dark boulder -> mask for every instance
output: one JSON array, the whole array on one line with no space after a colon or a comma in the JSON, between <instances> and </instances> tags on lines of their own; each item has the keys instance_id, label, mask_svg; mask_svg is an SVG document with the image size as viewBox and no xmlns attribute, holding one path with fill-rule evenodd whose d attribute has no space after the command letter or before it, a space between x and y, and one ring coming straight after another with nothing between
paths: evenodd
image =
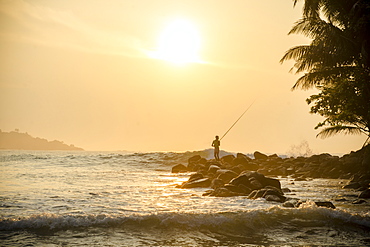
<instances>
[{"instance_id":1,"label":"dark boulder","mask_svg":"<svg viewBox=\"0 0 370 247\"><path fill-rule=\"evenodd\" d=\"M317 164L322 162L327 159L332 157L331 155L327 153L322 153L324 154L312 155L311 157L307 158L307 162L316 163L317 163Z\"/></svg>"},{"instance_id":2,"label":"dark boulder","mask_svg":"<svg viewBox=\"0 0 370 247\"><path fill-rule=\"evenodd\" d=\"M279 189L280 191L281 189L281 184L279 180L277 179L266 177L264 177L262 181L262 184L265 186L271 186Z\"/></svg>"},{"instance_id":3,"label":"dark boulder","mask_svg":"<svg viewBox=\"0 0 370 247\"><path fill-rule=\"evenodd\" d=\"M253 190L258 190L263 188L267 186L272 186L277 188L281 191L281 185L279 180L277 179L266 177L262 174L254 171L247 171L243 172L237 177L231 180L230 183L236 185L242 184L247 187L251 188Z\"/></svg>"},{"instance_id":4,"label":"dark boulder","mask_svg":"<svg viewBox=\"0 0 370 247\"><path fill-rule=\"evenodd\" d=\"M243 156L238 156L240 157L236 157L232 162L233 165L235 166L240 165L244 165L244 166L248 165L249 161L250 162L247 158Z\"/></svg>"},{"instance_id":5,"label":"dark boulder","mask_svg":"<svg viewBox=\"0 0 370 247\"><path fill-rule=\"evenodd\" d=\"M177 164L179 165L174 165L176 166L172 167L172 173L176 173L187 172L188 170L186 166L181 164Z\"/></svg>"},{"instance_id":6,"label":"dark boulder","mask_svg":"<svg viewBox=\"0 0 370 247\"><path fill-rule=\"evenodd\" d=\"M259 190L256 190L252 191L252 193L255 192L253 195L254 196L250 198L253 199L257 199L263 197L263 196L267 190L268 189L263 189ZM250 194L248 197L249 197L252 195Z\"/></svg>"},{"instance_id":7,"label":"dark boulder","mask_svg":"<svg viewBox=\"0 0 370 247\"><path fill-rule=\"evenodd\" d=\"M237 158L244 158L248 160L249 161L253 160L252 159L246 155L242 153L237 153L236 159Z\"/></svg>"},{"instance_id":8,"label":"dark boulder","mask_svg":"<svg viewBox=\"0 0 370 247\"><path fill-rule=\"evenodd\" d=\"M242 174L237 177L231 180L230 183L235 185L237 186L241 184L247 187L251 186L250 185L250 181L248 176L244 174Z\"/></svg>"},{"instance_id":9,"label":"dark boulder","mask_svg":"<svg viewBox=\"0 0 370 247\"><path fill-rule=\"evenodd\" d=\"M199 162L197 161L199 161L203 158L199 155L197 155L190 157L188 160L188 164L197 163Z\"/></svg>"},{"instance_id":10,"label":"dark boulder","mask_svg":"<svg viewBox=\"0 0 370 247\"><path fill-rule=\"evenodd\" d=\"M253 171L257 171L260 167L258 163L252 162L247 163L249 164L244 165L245 170Z\"/></svg>"},{"instance_id":11,"label":"dark boulder","mask_svg":"<svg viewBox=\"0 0 370 247\"><path fill-rule=\"evenodd\" d=\"M230 170L223 169L219 169L221 170L218 170L216 174L218 174L218 177L216 178L220 179L226 183L228 183L234 178L238 176L239 175L235 172Z\"/></svg>"},{"instance_id":12,"label":"dark boulder","mask_svg":"<svg viewBox=\"0 0 370 247\"><path fill-rule=\"evenodd\" d=\"M264 197L266 200L267 201L272 201L281 203L285 202L285 197L282 196L282 197L275 195L267 195Z\"/></svg>"},{"instance_id":13,"label":"dark boulder","mask_svg":"<svg viewBox=\"0 0 370 247\"><path fill-rule=\"evenodd\" d=\"M212 180L211 184L211 188L216 189L222 187L225 183L220 179L216 178Z\"/></svg>"},{"instance_id":14,"label":"dark boulder","mask_svg":"<svg viewBox=\"0 0 370 247\"><path fill-rule=\"evenodd\" d=\"M198 180L204 178L203 174L201 173L196 173L192 174L189 178L188 181L193 181Z\"/></svg>"},{"instance_id":15,"label":"dark boulder","mask_svg":"<svg viewBox=\"0 0 370 247\"><path fill-rule=\"evenodd\" d=\"M280 157L276 154L272 154L272 155L267 156L270 158L278 158Z\"/></svg>"},{"instance_id":16,"label":"dark boulder","mask_svg":"<svg viewBox=\"0 0 370 247\"><path fill-rule=\"evenodd\" d=\"M358 199L354 201L353 200L352 204L361 204L366 203L366 201L362 199Z\"/></svg>"},{"instance_id":17,"label":"dark boulder","mask_svg":"<svg viewBox=\"0 0 370 247\"><path fill-rule=\"evenodd\" d=\"M248 188L249 187L253 190L258 190L264 188L264 187L261 182L254 177L251 177L249 180L249 184Z\"/></svg>"},{"instance_id":18,"label":"dark boulder","mask_svg":"<svg viewBox=\"0 0 370 247\"><path fill-rule=\"evenodd\" d=\"M358 189L362 186L357 182L353 182L349 184L342 187L344 189Z\"/></svg>"},{"instance_id":19,"label":"dark boulder","mask_svg":"<svg viewBox=\"0 0 370 247\"><path fill-rule=\"evenodd\" d=\"M262 153L258 151L255 151L254 154L254 158L257 160L263 160L268 158L268 157L267 155Z\"/></svg>"},{"instance_id":20,"label":"dark boulder","mask_svg":"<svg viewBox=\"0 0 370 247\"><path fill-rule=\"evenodd\" d=\"M198 160L197 163L199 164L206 165L208 161L206 160L208 159L202 158Z\"/></svg>"},{"instance_id":21,"label":"dark boulder","mask_svg":"<svg viewBox=\"0 0 370 247\"><path fill-rule=\"evenodd\" d=\"M335 209L336 208L333 204L333 203L328 201L324 201L322 202L315 202L315 204L319 207L324 207L331 208Z\"/></svg>"},{"instance_id":22,"label":"dark boulder","mask_svg":"<svg viewBox=\"0 0 370 247\"><path fill-rule=\"evenodd\" d=\"M219 187L221 188L216 189L207 195L210 195L208 196L223 197L227 197L240 196L245 195L240 193L234 192L224 187Z\"/></svg>"},{"instance_id":23,"label":"dark boulder","mask_svg":"<svg viewBox=\"0 0 370 247\"><path fill-rule=\"evenodd\" d=\"M256 190L252 190L254 191L251 191L247 198L250 199L255 199L255 197L258 191Z\"/></svg>"},{"instance_id":24,"label":"dark boulder","mask_svg":"<svg viewBox=\"0 0 370 247\"><path fill-rule=\"evenodd\" d=\"M233 163L234 158L235 160L235 156L231 154L229 155L227 155L220 158L222 159L220 159L222 163L234 164Z\"/></svg>"},{"instance_id":25,"label":"dark boulder","mask_svg":"<svg viewBox=\"0 0 370 247\"><path fill-rule=\"evenodd\" d=\"M242 166L240 165L236 166L235 166L231 168L231 171L235 172L238 176L243 170L244 170Z\"/></svg>"},{"instance_id":26,"label":"dark boulder","mask_svg":"<svg viewBox=\"0 0 370 247\"><path fill-rule=\"evenodd\" d=\"M216 172L220 169L222 169L218 166L213 164L211 165L210 165L207 172L212 174L216 174Z\"/></svg>"},{"instance_id":27,"label":"dark boulder","mask_svg":"<svg viewBox=\"0 0 370 247\"><path fill-rule=\"evenodd\" d=\"M224 187L229 190L233 192L239 193L241 194L248 195L251 191L250 189L242 185L238 186L237 186L230 184L226 184Z\"/></svg>"},{"instance_id":28,"label":"dark boulder","mask_svg":"<svg viewBox=\"0 0 370 247\"><path fill-rule=\"evenodd\" d=\"M211 184L211 180L208 178L201 178L201 179L189 181L185 182L181 187L182 188L195 188L200 187L205 188L210 186Z\"/></svg>"},{"instance_id":29,"label":"dark boulder","mask_svg":"<svg viewBox=\"0 0 370 247\"><path fill-rule=\"evenodd\" d=\"M289 199L287 198L285 202L284 202L282 206L287 207L296 208L294 207L299 207L300 203L299 204L299 199L289 198Z\"/></svg>"},{"instance_id":30,"label":"dark boulder","mask_svg":"<svg viewBox=\"0 0 370 247\"><path fill-rule=\"evenodd\" d=\"M361 192L361 195L360 193L359 198L363 198L367 199L370 198L370 189L369 188Z\"/></svg>"}]
</instances>

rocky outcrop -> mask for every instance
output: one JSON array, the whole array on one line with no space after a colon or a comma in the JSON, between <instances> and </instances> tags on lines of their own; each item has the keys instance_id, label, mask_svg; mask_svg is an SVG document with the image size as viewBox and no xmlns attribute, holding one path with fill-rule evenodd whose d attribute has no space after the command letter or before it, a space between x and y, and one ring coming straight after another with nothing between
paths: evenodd
<instances>
[{"instance_id":1,"label":"rocky outcrop","mask_svg":"<svg viewBox=\"0 0 370 247\"><path fill-rule=\"evenodd\" d=\"M310 157L282 158L277 155L267 155L256 151L253 159L241 153L234 155L230 154L223 157L218 161L214 160L208 160L198 155L189 158L187 166L183 165L177 165L172 168L172 172L194 172L189 179L180 186L182 188L208 187L212 190L207 191L204 195L221 197L230 196L246 196L250 199L264 198L269 201L280 202L289 205L298 206L297 202L285 196L279 180L271 177L282 176L289 176L293 178L297 181L303 181L307 179L316 178L351 179L349 184L342 188L353 189L363 191L358 198L369 198L370 169L370 145L360 150L340 157L327 154L314 155ZM319 206L334 207L326 203L316 203Z\"/></svg>"}]
</instances>

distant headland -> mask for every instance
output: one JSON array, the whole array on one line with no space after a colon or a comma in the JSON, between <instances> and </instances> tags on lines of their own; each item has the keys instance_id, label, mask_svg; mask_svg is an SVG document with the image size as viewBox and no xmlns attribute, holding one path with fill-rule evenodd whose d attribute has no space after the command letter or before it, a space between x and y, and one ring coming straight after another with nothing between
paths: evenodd
<instances>
[{"instance_id":1,"label":"distant headland","mask_svg":"<svg viewBox=\"0 0 370 247\"><path fill-rule=\"evenodd\" d=\"M19 150L74 150L83 151L83 149L75 146L71 144L70 146L66 144L61 141L56 140L52 141L48 141L48 140L36 137L33 137L27 133L21 133L16 129L15 131L7 132L2 132L0 129L0 149Z\"/></svg>"}]
</instances>

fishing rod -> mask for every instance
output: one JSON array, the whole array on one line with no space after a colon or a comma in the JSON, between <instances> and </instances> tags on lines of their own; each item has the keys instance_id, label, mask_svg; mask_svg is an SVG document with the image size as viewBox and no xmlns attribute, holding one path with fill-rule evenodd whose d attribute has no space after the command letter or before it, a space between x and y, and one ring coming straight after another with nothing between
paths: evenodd
<instances>
[{"instance_id":1,"label":"fishing rod","mask_svg":"<svg viewBox=\"0 0 370 247\"><path fill-rule=\"evenodd\" d=\"M227 134L235 125L243 116L249 109L254 103L255 101L255 99L241 115L233 124L227 131L220 139L221 141Z\"/></svg>"}]
</instances>

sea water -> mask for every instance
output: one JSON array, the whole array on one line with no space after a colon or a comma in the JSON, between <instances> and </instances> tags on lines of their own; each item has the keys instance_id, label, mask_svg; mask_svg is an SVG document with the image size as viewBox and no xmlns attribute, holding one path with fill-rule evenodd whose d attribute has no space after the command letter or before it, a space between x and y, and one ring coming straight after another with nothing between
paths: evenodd
<instances>
[{"instance_id":1,"label":"sea water","mask_svg":"<svg viewBox=\"0 0 370 247\"><path fill-rule=\"evenodd\" d=\"M189 157L197 154L210 159L211 149L205 151L178 153L161 153L87 152L0 151L0 246L370 246L370 203L352 204L359 192L340 188L349 181L330 179L316 179L308 181L295 181L291 178L279 178L283 187L292 190L285 196L308 201L297 208L285 208L280 203L268 202L263 199L252 200L245 197L214 197L202 196L207 188L181 189L176 186L189 179L190 173L171 174L172 166L181 163L186 165ZM336 209L317 207L313 201L332 201Z\"/></svg>"}]
</instances>

